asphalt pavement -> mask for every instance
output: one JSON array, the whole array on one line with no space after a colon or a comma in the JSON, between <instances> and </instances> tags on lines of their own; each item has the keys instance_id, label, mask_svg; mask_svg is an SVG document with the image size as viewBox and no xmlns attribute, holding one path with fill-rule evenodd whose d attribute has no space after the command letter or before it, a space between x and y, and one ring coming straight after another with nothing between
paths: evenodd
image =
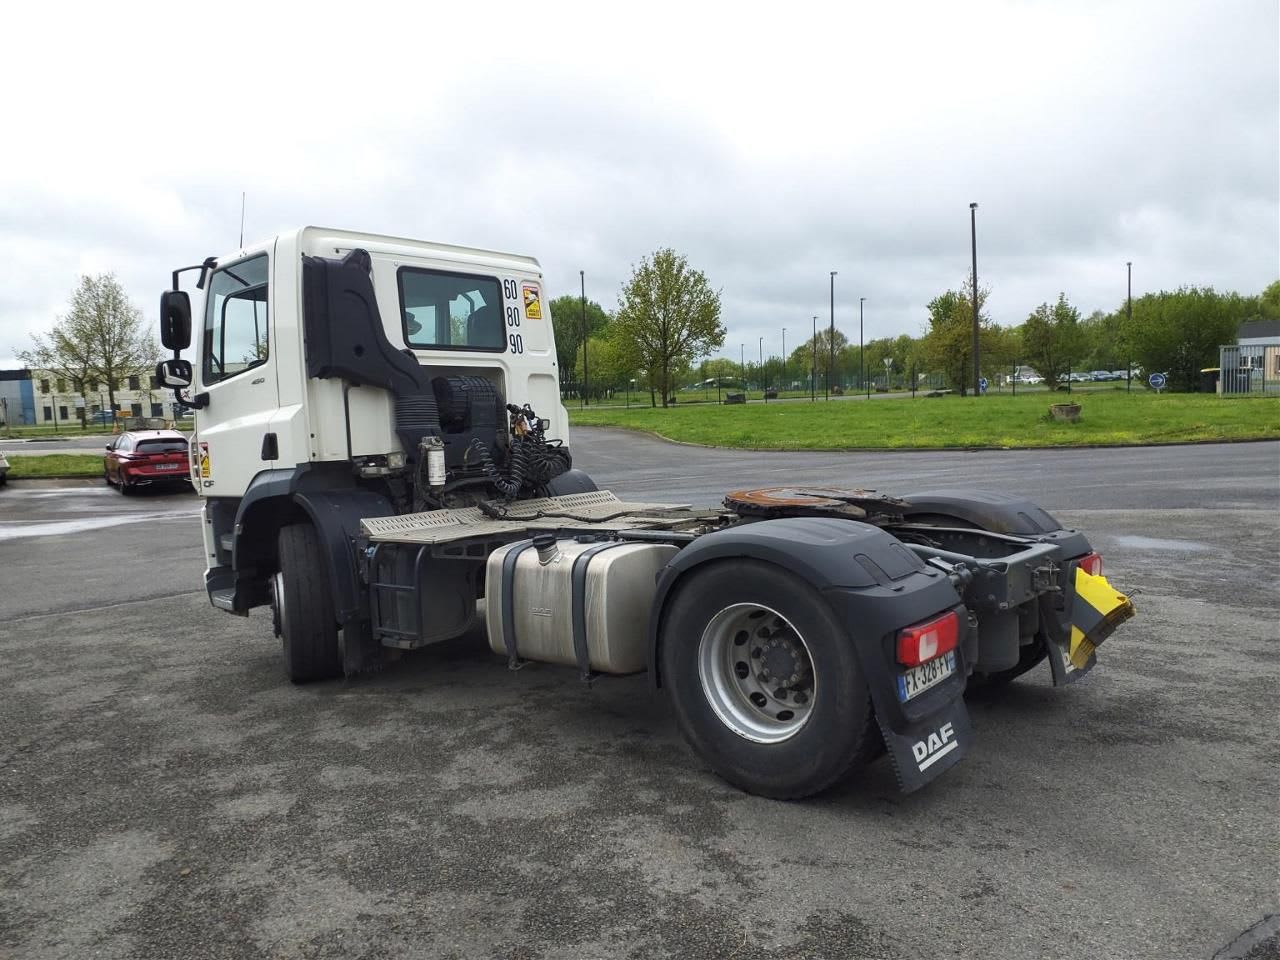
<instances>
[{"instance_id":1,"label":"asphalt pavement","mask_svg":"<svg viewBox=\"0 0 1280 960\"><path fill-rule=\"evenodd\" d=\"M513 675L477 635L417 652L373 676L298 689L286 682L264 610L242 620L211 609L203 594L196 496L147 492L128 498L93 482L16 482L0 491L0 644L6 688L0 714L0 957L492 957L517 958L1173 957L1276 956L1275 922L1227 946L1280 907L1280 755L1275 734L1279 647L1280 444L971 453L756 453L677 446L630 433L575 429L575 461L622 497L709 505L735 487L810 483L856 485L897 493L976 486L1026 494L1091 537L1114 584L1135 593L1139 615L1100 648L1098 668L1080 684L1054 691L1044 668L997 695L970 697L977 742L969 758L918 794L899 796L887 762L816 800L783 804L742 794L705 771L679 739L664 699L641 676L581 686L572 670L532 665Z\"/></svg>"}]
</instances>

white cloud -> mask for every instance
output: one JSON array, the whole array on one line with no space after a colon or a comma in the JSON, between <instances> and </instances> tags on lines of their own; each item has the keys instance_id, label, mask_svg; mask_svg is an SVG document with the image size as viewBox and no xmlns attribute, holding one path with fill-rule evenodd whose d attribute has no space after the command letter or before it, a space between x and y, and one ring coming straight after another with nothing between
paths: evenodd
<instances>
[{"instance_id":1,"label":"white cloud","mask_svg":"<svg viewBox=\"0 0 1280 960\"><path fill-rule=\"evenodd\" d=\"M11 47L0 67L8 148L0 154L0 365L59 312L80 271L114 270L149 317L171 269L235 245L241 190L248 192L247 236L312 222L535 253L544 263L553 292L572 290L584 268L590 295L611 306L631 264L660 244L676 246L724 290L728 355L762 335L776 353L782 325L793 347L814 313L827 318L827 271L837 269L837 324L856 332L858 296L867 296L867 337L920 331L926 301L968 273L968 201L979 201L979 271L997 319L1013 324L1061 289L1086 312L1121 302L1125 260L1134 260L1135 291L1198 283L1253 292L1280 275L1280 102L1275 63L1277 6L1270 0L1213 5L996 3L882 6L648 4L638 7L491 4L457 9L433 5L49 6L10 11Z\"/></svg>"}]
</instances>

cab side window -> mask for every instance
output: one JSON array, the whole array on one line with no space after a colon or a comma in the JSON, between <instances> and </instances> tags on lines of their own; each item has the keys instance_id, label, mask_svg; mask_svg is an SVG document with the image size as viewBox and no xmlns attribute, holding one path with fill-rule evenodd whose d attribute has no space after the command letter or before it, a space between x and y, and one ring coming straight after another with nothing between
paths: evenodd
<instances>
[{"instance_id":1,"label":"cab side window","mask_svg":"<svg viewBox=\"0 0 1280 960\"><path fill-rule=\"evenodd\" d=\"M268 257L264 254L218 269L211 277L206 302L202 349L202 382L207 385L224 380L265 363L268 357Z\"/></svg>"},{"instance_id":2,"label":"cab side window","mask_svg":"<svg viewBox=\"0 0 1280 960\"><path fill-rule=\"evenodd\" d=\"M414 348L500 352L507 348L501 289L497 279L493 277L405 267L398 270L403 326L407 345Z\"/></svg>"}]
</instances>

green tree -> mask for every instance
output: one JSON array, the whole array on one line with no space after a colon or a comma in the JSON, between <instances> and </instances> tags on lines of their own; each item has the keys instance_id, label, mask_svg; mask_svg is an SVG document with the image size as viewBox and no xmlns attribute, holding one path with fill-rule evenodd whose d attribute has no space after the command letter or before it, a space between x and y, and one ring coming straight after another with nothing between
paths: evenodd
<instances>
[{"instance_id":1,"label":"green tree","mask_svg":"<svg viewBox=\"0 0 1280 960\"><path fill-rule=\"evenodd\" d=\"M1261 314L1260 297L1243 297L1236 293L1218 293L1211 288L1184 287L1176 291L1148 294L1134 301L1132 322L1125 320L1122 327L1135 359L1147 373L1162 372L1168 374L1170 390L1190 390L1198 386L1199 370L1219 364L1219 346L1234 342L1240 322Z\"/></svg>"},{"instance_id":2,"label":"green tree","mask_svg":"<svg viewBox=\"0 0 1280 960\"><path fill-rule=\"evenodd\" d=\"M83 397L87 376L103 380L107 388L111 409L115 410L115 390L131 376L149 377L159 359L159 345L145 326L141 313L129 300L122 287L112 274L82 276L72 296L67 313L58 319L48 338L33 337L34 349L20 355L24 362L40 367L42 358L52 364L45 368L69 372Z\"/></svg>"},{"instance_id":3,"label":"green tree","mask_svg":"<svg viewBox=\"0 0 1280 960\"><path fill-rule=\"evenodd\" d=\"M549 304L556 347L559 372L561 380L576 384L582 353L583 331L583 302L579 295L566 294L553 299ZM587 333L589 338L604 335L612 319L599 303L587 299L585 307ZM588 360L588 372L592 374L590 356Z\"/></svg>"},{"instance_id":4,"label":"green tree","mask_svg":"<svg viewBox=\"0 0 1280 960\"><path fill-rule=\"evenodd\" d=\"M972 346L973 314L970 280L961 289L946 291L928 303L929 326L922 345L922 353L928 368L945 374L949 383L964 396L971 385L973 362ZM979 324L979 342L981 353L981 369L985 375L1002 369L1003 337L984 310L989 291L979 287L978 296Z\"/></svg>"},{"instance_id":5,"label":"green tree","mask_svg":"<svg viewBox=\"0 0 1280 960\"><path fill-rule=\"evenodd\" d=\"M857 369L857 346L850 347L847 336L839 329L835 329L833 338L829 326L821 326L815 337L811 336L793 350L788 361L789 369L802 371L802 379L807 381L812 371L816 370L817 383L821 384L827 375L832 357L830 346L833 342L837 370L850 371Z\"/></svg>"},{"instance_id":6,"label":"green tree","mask_svg":"<svg viewBox=\"0 0 1280 960\"><path fill-rule=\"evenodd\" d=\"M1259 298L1259 306L1263 317L1270 319L1280 319L1280 280L1276 280L1265 288Z\"/></svg>"},{"instance_id":7,"label":"green tree","mask_svg":"<svg viewBox=\"0 0 1280 960\"><path fill-rule=\"evenodd\" d=\"M617 336L626 351L654 376L665 407L672 388L672 373L691 364L723 344L726 330L720 319L720 295L710 287L704 274L690 266L686 258L669 248L663 248L642 260L622 289L614 322Z\"/></svg>"},{"instance_id":8,"label":"green tree","mask_svg":"<svg viewBox=\"0 0 1280 960\"><path fill-rule=\"evenodd\" d=\"M639 376L634 357L629 355L625 344L621 342L606 329L605 333L590 338L587 345L587 352L590 377L589 389L592 399L606 397L626 389L630 380Z\"/></svg>"},{"instance_id":9,"label":"green tree","mask_svg":"<svg viewBox=\"0 0 1280 960\"><path fill-rule=\"evenodd\" d=\"M1035 369L1044 379L1049 390L1055 389L1059 381L1071 372L1072 363L1082 361L1084 340L1080 325L1079 311L1068 302L1061 292L1055 304L1043 303L1029 315L1022 328L1023 360Z\"/></svg>"},{"instance_id":10,"label":"green tree","mask_svg":"<svg viewBox=\"0 0 1280 960\"><path fill-rule=\"evenodd\" d=\"M74 391L87 403L86 392L93 365L90 344L77 339L76 330L65 317L59 317L46 337L32 335L33 348L18 353L19 359L30 368L49 371L72 386ZM87 408L82 405L80 419L82 431L86 425L83 411Z\"/></svg>"},{"instance_id":11,"label":"green tree","mask_svg":"<svg viewBox=\"0 0 1280 960\"><path fill-rule=\"evenodd\" d=\"M1080 322L1081 345L1079 367L1085 370L1103 369L1108 370L1124 368L1128 362L1127 350L1122 327L1123 313L1119 311L1110 313L1096 310Z\"/></svg>"}]
</instances>

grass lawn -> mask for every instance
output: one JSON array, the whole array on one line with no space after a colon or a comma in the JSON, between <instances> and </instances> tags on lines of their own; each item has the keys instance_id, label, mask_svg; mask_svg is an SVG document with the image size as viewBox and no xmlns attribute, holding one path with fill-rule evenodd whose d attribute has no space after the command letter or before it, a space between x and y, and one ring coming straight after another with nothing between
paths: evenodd
<instances>
[{"instance_id":1,"label":"grass lawn","mask_svg":"<svg viewBox=\"0 0 1280 960\"><path fill-rule=\"evenodd\" d=\"M25 438L67 437L72 438L110 434L110 426L90 422L83 430L77 420L66 423L59 423L56 427L51 424L31 425L7 425L0 428L0 437L17 439Z\"/></svg>"},{"instance_id":2,"label":"grass lawn","mask_svg":"<svg viewBox=\"0 0 1280 960\"><path fill-rule=\"evenodd\" d=\"M673 440L715 446L773 449L856 449L1002 447L1036 447L1105 444L1123 445L1240 439L1280 439L1280 398L1223 399L1214 395L1134 393L1114 390L1073 394L990 395L977 399L954 396L806 402L662 408L568 408L572 424L615 426L651 432ZM1080 402L1081 420L1075 424L1046 419L1050 402Z\"/></svg>"},{"instance_id":3,"label":"grass lawn","mask_svg":"<svg viewBox=\"0 0 1280 960\"><path fill-rule=\"evenodd\" d=\"M6 451L6 456L10 465L9 479L57 478L62 477L101 477L103 470L103 456L99 454L63 454L29 455L14 454Z\"/></svg>"}]
</instances>

